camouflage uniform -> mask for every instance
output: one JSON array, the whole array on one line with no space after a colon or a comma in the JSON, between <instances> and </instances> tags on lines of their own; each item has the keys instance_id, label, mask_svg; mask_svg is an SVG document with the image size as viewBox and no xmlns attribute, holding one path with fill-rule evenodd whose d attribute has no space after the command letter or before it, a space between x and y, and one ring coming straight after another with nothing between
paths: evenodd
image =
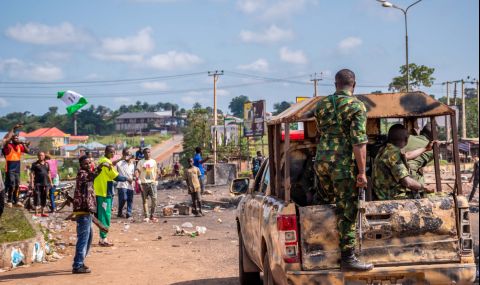
<instances>
[{"instance_id":1,"label":"camouflage uniform","mask_svg":"<svg viewBox=\"0 0 480 285\"><path fill-rule=\"evenodd\" d=\"M430 162L433 160L433 151L424 152L424 153L415 159L409 160L407 162L409 168L410 174L413 178L422 184L424 183L424 177L422 168L426 166ZM420 148L426 147L429 143L429 139L422 135L416 136L410 135L407 146L403 150L404 152L408 152L416 150Z\"/></svg>"},{"instance_id":2,"label":"camouflage uniform","mask_svg":"<svg viewBox=\"0 0 480 285\"><path fill-rule=\"evenodd\" d=\"M355 248L356 231L355 227L358 208L358 193L356 189L355 173L355 162L353 154L353 145L368 143L366 132L366 109L363 103L349 92L341 91L322 99L318 104L315 115L319 134L319 142L317 149L315 167L321 189L317 194L322 203L335 203L337 208L338 229L340 237L340 250L345 251Z\"/></svg>"},{"instance_id":3,"label":"camouflage uniform","mask_svg":"<svg viewBox=\"0 0 480 285\"><path fill-rule=\"evenodd\" d=\"M412 192L408 189L400 184L400 180L408 176L409 176L409 169L404 157L401 152L401 149L392 144L388 143L384 148L380 150L375 159L372 176L373 178L373 188L379 200L393 200L414 198Z\"/></svg>"}]
</instances>

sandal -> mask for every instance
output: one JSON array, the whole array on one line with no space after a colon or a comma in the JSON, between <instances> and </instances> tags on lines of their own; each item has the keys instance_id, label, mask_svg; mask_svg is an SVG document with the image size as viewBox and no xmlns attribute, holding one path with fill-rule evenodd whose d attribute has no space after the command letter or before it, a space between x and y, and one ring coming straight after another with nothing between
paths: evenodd
<instances>
[{"instance_id":1,"label":"sandal","mask_svg":"<svg viewBox=\"0 0 480 285\"><path fill-rule=\"evenodd\" d=\"M99 246L102 247L111 247L115 245L112 243L99 241Z\"/></svg>"}]
</instances>

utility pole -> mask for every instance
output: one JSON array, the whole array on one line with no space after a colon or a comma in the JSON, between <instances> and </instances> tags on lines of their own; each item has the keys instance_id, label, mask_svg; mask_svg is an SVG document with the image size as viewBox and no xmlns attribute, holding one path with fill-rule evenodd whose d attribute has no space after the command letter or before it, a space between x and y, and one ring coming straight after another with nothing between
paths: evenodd
<instances>
[{"instance_id":1,"label":"utility pole","mask_svg":"<svg viewBox=\"0 0 480 285\"><path fill-rule=\"evenodd\" d=\"M213 104L214 128L213 146L214 164L218 163L217 162L217 132L216 128L217 124L217 106L216 85L219 78L219 76L224 75L224 70L220 71L216 70L214 71L210 72L209 70L208 75L213 77L214 88L213 91L214 100Z\"/></svg>"},{"instance_id":2,"label":"utility pole","mask_svg":"<svg viewBox=\"0 0 480 285\"><path fill-rule=\"evenodd\" d=\"M462 78L461 82L461 86L462 104L462 137L463 139L467 138L466 123L466 115L465 96L465 82Z\"/></svg>"},{"instance_id":3,"label":"utility pole","mask_svg":"<svg viewBox=\"0 0 480 285\"><path fill-rule=\"evenodd\" d=\"M73 115L74 129L74 136L77 136L77 115L76 111Z\"/></svg>"},{"instance_id":4,"label":"utility pole","mask_svg":"<svg viewBox=\"0 0 480 285\"><path fill-rule=\"evenodd\" d=\"M311 79L310 81L314 83L314 97L317 97L318 95L318 82L323 80L323 72L320 72L320 74L315 73L311 75Z\"/></svg>"},{"instance_id":5,"label":"utility pole","mask_svg":"<svg viewBox=\"0 0 480 285\"><path fill-rule=\"evenodd\" d=\"M450 130L450 126L448 118L448 116L446 116L445 119L446 134L447 144L450 140L451 136ZM450 99L449 86L450 82L447 81L446 84L446 88L447 106L450 106Z\"/></svg>"}]
</instances>

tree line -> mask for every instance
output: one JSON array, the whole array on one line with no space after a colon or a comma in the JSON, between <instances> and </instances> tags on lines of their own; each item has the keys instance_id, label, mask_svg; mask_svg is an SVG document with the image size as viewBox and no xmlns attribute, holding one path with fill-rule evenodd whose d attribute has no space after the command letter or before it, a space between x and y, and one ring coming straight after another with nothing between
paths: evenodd
<instances>
[{"instance_id":1,"label":"tree line","mask_svg":"<svg viewBox=\"0 0 480 285\"><path fill-rule=\"evenodd\" d=\"M79 135L109 135L115 132L115 119L122 114L132 112L145 112L172 111L172 115L177 116L187 113L184 108L179 108L178 104L166 103L161 103L151 104L138 101L134 104L128 105L121 105L117 110L113 110L107 107L100 105L96 106L92 105L82 109L77 114L77 129ZM56 106L48 107L48 112L42 115L36 115L29 112L13 112L0 117L0 125L5 130L11 129L16 124L20 122L24 125L23 131L28 132L41 128L45 128L56 127L67 133L74 133L74 128L73 117L66 114L59 114Z\"/></svg>"}]
</instances>

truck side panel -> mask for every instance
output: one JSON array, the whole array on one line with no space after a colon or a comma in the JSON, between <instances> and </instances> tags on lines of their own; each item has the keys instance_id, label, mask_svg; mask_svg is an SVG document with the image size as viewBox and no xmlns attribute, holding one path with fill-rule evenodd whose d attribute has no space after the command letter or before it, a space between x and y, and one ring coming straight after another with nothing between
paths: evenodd
<instances>
[{"instance_id":1,"label":"truck side panel","mask_svg":"<svg viewBox=\"0 0 480 285\"><path fill-rule=\"evenodd\" d=\"M458 233L456 229L455 204L452 197L438 197L416 200L382 201L366 202L366 214L363 217L363 233L361 258L378 266L390 266L404 264L428 264L444 262L460 262ZM338 261L340 254L338 247L338 234L336 224L335 205L321 205L300 208L300 216L302 257L304 270L319 270L339 267Z\"/></svg>"}]
</instances>

